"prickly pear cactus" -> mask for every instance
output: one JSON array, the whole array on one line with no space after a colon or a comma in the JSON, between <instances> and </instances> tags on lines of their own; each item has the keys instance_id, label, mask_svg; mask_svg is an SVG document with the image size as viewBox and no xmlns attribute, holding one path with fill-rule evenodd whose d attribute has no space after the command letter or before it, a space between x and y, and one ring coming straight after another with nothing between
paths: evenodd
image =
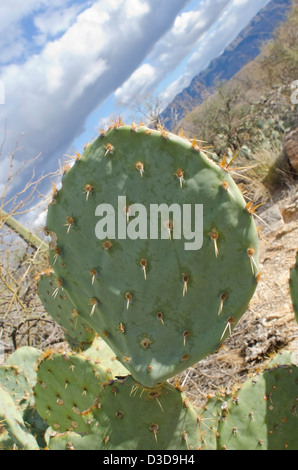
<instances>
[{"instance_id":1,"label":"prickly pear cactus","mask_svg":"<svg viewBox=\"0 0 298 470\"><path fill-rule=\"evenodd\" d=\"M298 415L297 411L298 401L298 367L285 365L266 371L260 375L246 382L241 389L229 402L225 414L220 420L218 430L218 445L220 449L235 450L298 450L298 439L297 435L298 423Z\"/></svg>"},{"instance_id":2,"label":"prickly pear cactus","mask_svg":"<svg viewBox=\"0 0 298 470\"><path fill-rule=\"evenodd\" d=\"M42 354L42 352L33 347L28 346L24 346L19 348L10 355L5 362L5 366L13 366L18 368L25 376L28 381L30 385L31 389L35 386L37 378L37 373L36 371L38 362Z\"/></svg>"},{"instance_id":3,"label":"prickly pear cactus","mask_svg":"<svg viewBox=\"0 0 298 470\"><path fill-rule=\"evenodd\" d=\"M53 429L61 432L74 430L78 432L88 432L89 426L82 416L82 412L91 406L105 383L109 382L112 378L111 374L99 366L80 355L69 354L59 354L57 353L42 359L39 365L37 375L38 381L34 389L36 408L42 418L46 420Z\"/></svg>"},{"instance_id":4,"label":"prickly pear cactus","mask_svg":"<svg viewBox=\"0 0 298 470\"><path fill-rule=\"evenodd\" d=\"M225 409L228 398L219 394L213 397L209 397L206 404L201 408L203 409L198 409L198 420L200 431L201 443L200 450L217 450L218 428L218 424L222 418L224 408Z\"/></svg>"},{"instance_id":5,"label":"prickly pear cactus","mask_svg":"<svg viewBox=\"0 0 298 470\"><path fill-rule=\"evenodd\" d=\"M7 390L17 406L23 410L28 407L28 403L32 396L32 392L30 384L26 376L22 372L19 368L11 365L0 365L0 384Z\"/></svg>"},{"instance_id":6,"label":"prickly pear cactus","mask_svg":"<svg viewBox=\"0 0 298 470\"><path fill-rule=\"evenodd\" d=\"M3 396L5 391L9 398L6 404L5 413L8 417L8 422L6 418L0 419L0 449L11 449L16 447L22 449L32 445L42 448L46 447L45 436L48 426L46 422L39 416L35 408L35 404L33 390L37 380L37 365L42 353L42 352L33 347L25 346L19 348L9 356L4 364L0 366L0 387L3 391Z\"/></svg>"},{"instance_id":7,"label":"prickly pear cactus","mask_svg":"<svg viewBox=\"0 0 298 470\"><path fill-rule=\"evenodd\" d=\"M92 143L64 176L62 189L56 193L48 211L47 230L52 236L51 261L57 276L55 295L67 294L82 319L104 339L136 380L152 388L216 350L245 311L257 285L258 237L251 209L246 203L227 169L220 167L203 154L195 143L162 131L153 131L144 127L118 125L102 135ZM161 222L156 218L163 208Z\"/></svg>"},{"instance_id":8,"label":"prickly pear cactus","mask_svg":"<svg viewBox=\"0 0 298 470\"><path fill-rule=\"evenodd\" d=\"M105 370L114 378L118 376L125 376L130 375L128 371L117 359L114 353L104 341L98 337L96 337L93 342L91 347L89 347L86 351L82 352L82 356L91 361L101 366Z\"/></svg>"},{"instance_id":9,"label":"prickly pear cactus","mask_svg":"<svg viewBox=\"0 0 298 470\"><path fill-rule=\"evenodd\" d=\"M95 337L95 331L83 321L76 309L65 293L59 289L59 284L56 276L52 270L49 271L40 275L38 283L38 290L39 296L47 312L63 329L66 339L74 350L83 350L90 347Z\"/></svg>"},{"instance_id":10,"label":"prickly pear cactus","mask_svg":"<svg viewBox=\"0 0 298 470\"><path fill-rule=\"evenodd\" d=\"M123 379L111 382L104 387L91 408L84 416L89 425L89 434L85 436L73 433L67 433L50 440L50 450L64 450L68 449L79 450L188 450L197 450L200 440L196 413L183 394L168 383L161 388L145 390L129 376Z\"/></svg>"},{"instance_id":11,"label":"prickly pear cactus","mask_svg":"<svg viewBox=\"0 0 298 470\"><path fill-rule=\"evenodd\" d=\"M30 434L26 428L23 420L22 413L8 391L0 385L0 449L8 449L15 445L17 446L19 450L40 450L36 440L33 435Z\"/></svg>"},{"instance_id":12,"label":"prickly pear cactus","mask_svg":"<svg viewBox=\"0 0 298 470\"><path fill-rule=\"evenodd\" d=\"M298 252L297 250L296 259L296 265L291 268L290 279L290 292L296 317L297 323L298 321Z\"/></svg>"}]
</instances>

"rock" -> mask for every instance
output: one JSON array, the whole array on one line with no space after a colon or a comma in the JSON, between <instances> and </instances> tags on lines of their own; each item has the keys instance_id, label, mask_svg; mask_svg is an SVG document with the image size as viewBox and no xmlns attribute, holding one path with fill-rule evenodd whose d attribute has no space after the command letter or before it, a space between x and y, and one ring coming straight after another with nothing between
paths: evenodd
<instances>
[{"instance_id":1,"label":"rock","mask_svg":"<svg viewBox=\"0 0 298 470\"><path fill-rule=\"evenodd\" d=\"M240 153L240 155L246 158L247 159L251 159L251 151L247 146L243 145L241 148Z\"/></svg>"},{"instance_id":2,"label":"rock","mask_svg":"<svg viewBox=\"0 0 298 470\"><path fill-rule=\"evenodd\" d=\"M290 132L286 137L284 146L285 152L288 158L291 165L296 172L298 172L298 126L297 128Z\"/></svg>"},{"instance_id":3,"label":"rock","mask_svg":"<svg viewBox=\"0 0 298 470\"><path fill-rule=\"evenodd\" d=\"M284 220L279 209L277 205L275 205L260 214L260 221L258 224L260 223L262 227L262 233L266 235L281 229L284 225Z\"/></svg>"},{"instance_id":4,"label":"rock","mask_svg":"<svg viewBox=\"0 0 298 470\"><path fill-rule=\"evenodd\" d=\"M288 223L290 222L298 219L298 198L297 201L290 204L285 207L282 211L282 215L286 223Z\"/></svg>"},{"instance_id":5,"label":"rock","mask_svg":"<svg viewBox=\"0 0 298 470\"><path fill-rule=\"evenodd\" d=\"M298 190L297 188L296 192L291 195L285 203L284 206L281 211L282 215L286 224L290 222L295 221L297 222L298 218Z\"/></svg>"}]
</instances>

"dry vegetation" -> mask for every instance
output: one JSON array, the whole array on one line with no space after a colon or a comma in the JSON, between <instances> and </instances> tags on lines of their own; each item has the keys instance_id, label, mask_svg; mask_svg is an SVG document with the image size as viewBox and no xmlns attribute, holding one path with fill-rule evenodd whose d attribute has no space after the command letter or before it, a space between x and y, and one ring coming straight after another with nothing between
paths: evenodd
<instances>
[{"instance_id":1,"label":"dry vegetation","mask_svg":"<svg viewBox=\"0 0 298 470\"><path fill-rule=\"evenodd\" d=\"M43 349L65 340L59 328L47 314L42 306L37 293L36 277L39 272L48 266L48 260L43 250L39 250L29 245L13 232L5 223L6 217L2 216L0 220L0 339L1 351L5 353L5 357L19 347L24 345L28 345ZM37 178L33 174L31 179L25 184L24 188L12 197L9 197L9 186L13 184L16 178L24 171L25 165L20 166L15 170L16 165L15 159L19 146L18 141L10 157L10 165L6 183L0 201L0 214L2 209L16 218L23 217L30 213L33 204L35 208L42 207L45 202L46 198L39 198L38 205L34 199L43 180L57 176L59 172ZM34 163L37 158L28 163Z\"/></svg>"}]
</instances>

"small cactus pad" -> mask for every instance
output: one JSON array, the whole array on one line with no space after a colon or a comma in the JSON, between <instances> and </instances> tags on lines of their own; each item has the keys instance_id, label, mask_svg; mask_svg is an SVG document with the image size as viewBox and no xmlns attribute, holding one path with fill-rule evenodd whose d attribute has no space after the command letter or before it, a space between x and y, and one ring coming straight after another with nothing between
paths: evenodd
<instances>
[{"instance_id":1,"label":"small cactus pad","mask_svg":"<svg viewBox=\"0 0 298 470\"><path fill-rule=\"evenodd\" d=\"M238 393L230 400L227 413L221 420L219 426L219 448L230 450L298 450L298 440L297 436L298 422L298 367L284 365L271 370L266 370L260 375L246 382Z\"/></svg>"},{"instance_id":2,"label":"small cactus pad","mask_svg":"<svg viewBox=\"0 0 298 470\"><path fill-rule=\"evenodd\" d=\"M21 412L7 390L5 390L0 384L0 438L3 432L4 440L0 439L0 450L1 446L5 448L10 445L16 445L19 450L38 450L39 447L34 437L29 433L27 431L24 424Z\"/></svg>"},{"instance_id":3,"label":"small cactus pad","mask_svg":"<svg viewBox=\"0 0 298 470\"><path fill-rule=\"evenodd\" d=\"M108 344L137 381L148 387L154 387L215 351L245 311L257 285L258 247L258 236L252 212L227 170L219 166L200 151L196 143L169 133L133 125L116 127L95 140L64 176L61 190L56 193L48 211L47 230L52 235L51 261L58 278L58 295L65 291L81 316ZM162 203L165 211L158 223Z\"/></svg>"},{"instance_id":4,"label":"small cactus pad","mask_svg":"<svg viewBox=\"0 0 298 470\"><path fill-rule=\"evenodd\" d=\"M91 431L89 435L83 436L71 433L56 437L50 441L50 449L103 450L196 450L199 446L199 431L196 413L184 395L168 383L157 389L144 389L129 376L125 379L112 382L103 389L92 409L86 414L85 418L90 424Z\"/></svg>"},{"instance_id":5,"label":"small cactus pad","mask_svg":"<svg viewBox=\"0 0 298 470\"><path fill-rule=\"evenodd\" d=\"M36 370L39 359L43 353L41 351L33 347L28 346L24 346L19 348L10 355L7 359L5 365L8 366L13 366L19 368L26 377L30 384L31 389L36 385L37 375Z\"/></svg>"},{"instance_id":6,"label":"small cactus pad","mask_svg":"<svg viewBox=\"0 0 298 470\"><path fill-rule=\"evenodd\" d=\"M207 403L202 407L204 408L198 410L198 421L200 429L201 443L200 450L217 450L218 428L219 422L223 415L226 405L228 397L226 396L217 395L208 399Z\"/></svg>"},{"instance_id":7,"label":"small cactus pad","mask_svg":"<svg viewBox=\"0 0 298 470\"><path fill-rule=\"evenodd\" d=\"M297 250L296 259L296 265L291 268L290 277L290 292L293 304L293 305L297 323L298 321L298 252Z\"/></svg>"},{"instance_id":8,"label":"small cactus pad","mask_svg":"<svg viewBox=\"0 0 298 470\"><path fill-rule=\"evenodd\" d=\"M82 350L90 346L95 336L95 332L84 322L74 306L62 289L59 289L59 284L57 280L57 277L52 270L39 276L38 288L39 296L47 312L63 329L65 336L71 347L75 350Z\"/></svg>"},{"instance_id":9,"label":"small cactus pad","mask_svg":"<svg viewBox=\"0 0 298 470\"><path fill-rule=\"evenodd\" d=\"M86 351L82 352L82 356L91 361L99 365L114 377L130 375L129 374L128 370L118 361L113 352L105 342L100 337L96 337L91 346Z\"/></svg>"},{"instance_id":10,"label":"small cactus pad","mask_svg":"<svg viewBox=\"0 0 298 470\"><path fill-rule=\"evenodd\" d=\"M89 428L88 424L82 418L81 413L86 409L92 405L103 386L107 382L112 378L111 374L103 370L101 367L79 355L69 354L59 354L58 353L49 356L41 361L37 373L38 381L34 389L36 408L41 417L54 429L62 432L70 430L74 430L78 432L86 432Z\"/></svg>"},{"instance_id":11,"label":"small cactus pad","mask_svg":"<svg viewBox=\"0 0 298 470\"><path fill-rule=\"evenodd\" d=\"M22 371L17 367L10 365L0 365L0 385L6 390L7 390L14 402L18 406L23 410L29 406L29 403L33 397L32 393L31 386L27 378Z\"/></svg>"}]
</instances>

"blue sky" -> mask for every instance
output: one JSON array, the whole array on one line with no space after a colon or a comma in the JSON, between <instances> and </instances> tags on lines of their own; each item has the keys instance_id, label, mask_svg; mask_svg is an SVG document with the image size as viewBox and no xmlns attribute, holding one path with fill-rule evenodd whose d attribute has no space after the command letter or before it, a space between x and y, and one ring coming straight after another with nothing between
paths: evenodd
<instances>
[{"instance_id":1,"label":"blue sky","mask_svg":"<svg viewBox=\"0 0 298 470\"><path fill-rule=\"evenodd\" d=\"M125 118L133 120L133 109L139 99L149 93L160 98L165 105L175 97L212 59L220 54L259 10L267 4L268 0L26 0L2 0L0 6L0 81L5 90L5 103L0 105L0 197L3 190L9 167L9 155L21 135L20 148L16 155L17 165L41 153L36 166L36 173L54 171L66 155L75 150L81 152L85 143L96 137L99 128L108 116L120 113ZM17 190L32 169L28 169L28 173L22 172L11 191ZM1 147L6 127L6 143Z\"/></svg>"}]
</instances>

